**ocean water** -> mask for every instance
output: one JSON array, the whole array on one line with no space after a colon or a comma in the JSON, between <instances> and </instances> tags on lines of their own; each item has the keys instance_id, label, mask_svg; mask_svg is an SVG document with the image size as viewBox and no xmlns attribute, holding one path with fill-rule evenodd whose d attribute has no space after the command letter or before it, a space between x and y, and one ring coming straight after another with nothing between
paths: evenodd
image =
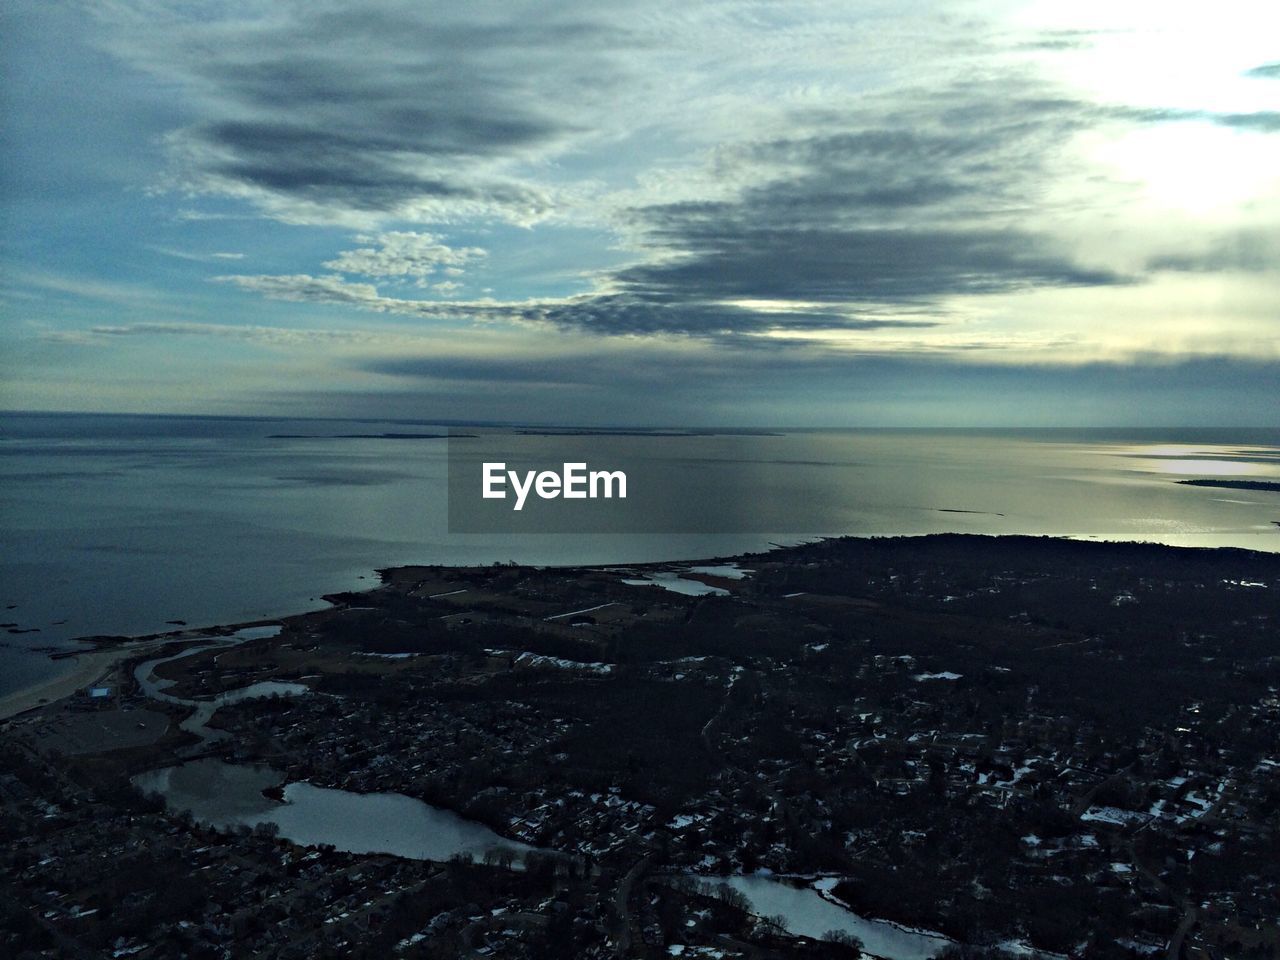
<instances>
[{"instance_id":1,"label":"ocean water","mask_svg":"<svg viewBox=\"0 0 1280 960\"><path fill-rule=\"evenodd\" d=\"M599 439L602 450L640 444L654 475L672 478L660 498L692 516L729 514L717 533L682 533L668 516L669 533L451 534L447 528L447 441L384 434L443 434L445 427L398 422L0 414L0 609L0 694L29 685L66 667L47 659L48 648L71 648L79 635L156 633L176 619L195 625L241 622L317 608L323 593L375 585L377 568L408 563L619 563L722 556L819 535L957 532L1051 534L1280 551L1280 493L1187 486L1174 481L1197 478L1280 480L1280 430L915 431L889 430L782 431ZM502 431L469 428L479 449L500 449ZM750 493L726 498L728 488Z\"/></svg>"}]
</instances>

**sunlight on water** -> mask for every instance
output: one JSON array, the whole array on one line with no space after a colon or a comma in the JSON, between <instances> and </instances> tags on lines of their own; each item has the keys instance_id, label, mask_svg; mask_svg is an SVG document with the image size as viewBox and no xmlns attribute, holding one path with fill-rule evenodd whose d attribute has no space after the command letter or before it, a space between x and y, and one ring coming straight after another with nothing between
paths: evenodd
<instances>
[{"instance_id":1,"label":"sunlight on water","mask_svg":"<svg viewBox=\"0 0 1280 960\"><path fill-rule=\"evenodd\" d=\"M1235 461L1200 459L1159 460L1153 467L1157 472L1187 476L1249 476L1259 474L1252 464Z\"/></svg>"},{"instance_id":2,"label":"sunlight on water","mask_svg":"<svg viewBox=\"0 0 1280 960\"><path fill-rule=\"evenodd\" d=\"M1280 477L1280 448L1267 445L1240 446L1236 445L1144 444L1114 448L1110 452L1132 460L1132 469L1141 472L1196 477L1249 477L1261 479Z\"/></svg>"},{"instance_id":3,"label":"sunlight on water","mask_svg":"<svg viewBox=\"0 0 1280 960\"><path fill-rule=\"evenodd\" d=\"M818 535L1031 534L1280 550L1280 494L1263 489L1237 490L1179 484L1180 478L1280 480L1280 434L1273 430L922 431L814 430L749 434L590 437L592 460L625 454L649 465L655 483L624 502L637 533L498 535L459 535L448 532L445 440L382 440L407 428L393 423L5 415L0 421L0 500L0 575L10 632L0 653L0 692L21 688L69 668L39 651L85 634L160 632L184 621L193 626L270 619L323 606L322 594L374 586L378 567L415 563L616 564L729 556ZM524 437L560 454L565 439ZM682 525L710 517L725 525L713 529Z\"/></svg>"}]
</instances>

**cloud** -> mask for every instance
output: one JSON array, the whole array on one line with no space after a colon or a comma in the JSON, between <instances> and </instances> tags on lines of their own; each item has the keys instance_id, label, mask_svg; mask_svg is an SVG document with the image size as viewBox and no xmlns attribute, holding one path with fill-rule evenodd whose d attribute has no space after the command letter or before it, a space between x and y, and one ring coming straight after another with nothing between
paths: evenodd
<instances>
[{"instance_id":1,"label":"cloud","mask_svg":"<svg viewBox=\"0 0 1280 960\"><path fill-rule=\"evenodd\" d=\"M918 309L940 296L1001 292L1038 285L1104 285L1122 281L1114 273L1077 266L1066 257L1052 252L1052 242L1032 233L983 229L837 228L815 224L800 228L773 225L699 224L675 219L662 229L680 232L686 255L674 261L633 267L617 274L616 282L650 300L667 303L673 298L798 298L847 303L899 303Z\"/></svg>"},{"instance_id":2,"label":"cloud","mask_svg":"<svg viewBox=\"0 0 1280 960\"><path fill-rule=\"evenodd\" d=\"M698 148L733 139L751 128L768 128L797 107L816 102L840 105L897 81L904 50L914 59L914 81L927 86L936 73L957 73L947 56L966 43L988 46L990 25L980 17L953 21L946 32L902 28L933 3L865 4L854 10L836 0L799 0L783 9L769 4L740 7L628 0L603 5L577 0L551 5L524 0L424 7L404 0L367 0L357 11L332 2L280 2L253 11L231 4L190 5L171 0L119 0L93 8L103 46L179 99L187 119L164 139L173 165L167 185L178 192L234 198L284 222L380 228L396 222L453 223L474 217L529 225L554 216L590 219L600 214L600 193L627 186L657 160L683 162Z\"/></svg>"},{"instance_id":3,"label":"cloud","mask_svg":"<svg viewBox=\"0 0 1280 960\"><path fill-rule=\"evenodd\" d=\"M1227 126L1241 129L1254 130L1267 133L1280 132L1280 112L1270 111L1260 111L1249 113L1219 114L1214 117L1217 122Z\"/></svg>"},{"instance_id":4,"label":"cloud","mask_svg":"<svg viewBox=\"0 0 1280 960\"><path fill-rule=\"evenodd\" d=\"M149 286L110 279L86 278L81 276L50 272L40 268L31 269L15 268L6 265L2 275L6 284L20 290L24 288L43 291L42 297L62 295L139 309L165 304L173 298L169 295Z\"/></svg>"},{"instance_id":5,"label":"cloud","mask_svg":"<svg viewBox=\"0 0 1280 960\"><path fill-rule=\"evenodd\" d=\"M44 341L82 344L101 343L108 339L126 338L181 337L211 337L284 347L323 344L368 344L381 345L409 343L425 339L410 333L387 331L341 329L291 328L270 326L184 322L146 322L114 325L97 325L81 331L52 331L41 336Z\"/></svg>"},{"instance_id":6,"label":"cloud","mask_svg":"<svg viewBox=\"0 0 1280 960\"><path fill-rule=\"evenodd\" d=\"M293 274L289 275L228 275L211 278L213 282L229 284L269 299L290 302L352 307L373 312L404 315L427 320L509 320L535 319L532 303L502 302L491 300L460 301L456 300L424 300L387 296L380 293L374 284L351 282L338 275Z\"/></svg>"},{"instance_id":7,"label":"cloud","mask_svg":"<svg viewBox=\"0 0 1280 960\"><path fill-rule=\"evenodd\" d=\"M541 5L470 4L457 9L379 0L353 10L331 3L280 3L252 13L227 10L197 16L177 4L118 3L98 9L106 47L198 106L198 118L169 133L166 141L174 167L168 184L177 190L246 199L268 215L288 222L369 225L389 219L424 221L484 215L526 224L546 216L556 204L556 190L537 182L527 168L555 154L586 129L574 117L588 103L602 104L618 70L608 55L626 32L588 7L550 10Z\"/></svg>"},{"instance_id":8,"label":"cloud","mask_svg":"<svg viewBox=\"0 0 1280 960\"><path fill-rule=\"evenodd\" d=\"M865 331L939 326L941 321L857 314L819 304L815 305L778 300L767 308L717 299L696 300L691 291L682 296L661 296L648 289L638 295L626 294L592 295L526 305L520 309L520 318L601 335L678 335L731 340L736 335L786 330L826 330ZM714 295L713 291L701 291L703 296Z\"/></svg>"},{"instance_id":9,"label":"cloud","mask_svg":"<svg viewBox=\"0 0 1280 960\"><path fill-rule=\"evenodd\" d=\"M161 254L179 259L197 262L215 262L234 261L243 259L245 254L236 252L195 252L159 246L149 246L148 249Z\"/></svg>"},{"instance_id":10,"label":"cloud","mask_svg":"<svg viewBox=\"0 0 1280 960\"><path fill-rule=\"evenodd\" d=\"M1226 236L1214 238L1201 250L1162 254L1149 259L1147 266L1150 270L1215 273L1225 271L1244 271L1256 273L1280 272L1280 233L1274 230L1250 229L1239 229Z\"/></svg>"},{"instance_id":11,"label":"cloud","mask_svg":"<svg viewBox=\"0 0 1280 960\"><path fill-rule=\"evenodd\" d=\"M914 316L932 310L942 325L945 299L1046 287L1101 286L1131 282L1118 272L1080 264L1027 212L1034 208L1065 136L1103 121L1096 107L1033 90L1017 98L995 85L896 97L839 113L805 111L795 119L794 134L738 143L718 151L708 164L717 177L742 185L726 198L641 204L622 211L632 239L648 256L603 278L601 294L547 306L541 315L557 323L604 334L672 333L717 335L786 326L875 329L892 326L896 310ZM739 306L744 300L817 304L824 308L764 311Z\"/></svg>"},{"instance_id":12,"label":"cloud","mask_svg":"<svg viewBox=\"0 0 1280 960\"><path fill-rule=\"evenodd\" d=\"M1145 221L1144 170L1163 168L1166 155L1139 152L1131 170L1087 153L1140 130L1198 121L1260 134L1277 130L1275 112L1250 112L1257 100L1108 99L1050 65L1085 63L1100 44L1125 41L1122 30L999 27L1000 10L949 19L947 29L920 31L928 0L849 5L833 0L735 4L482 2L429 9L397 0L373 0L352 12L333 2L281 2L248 14L236 5L117 1L104 8L106 46L177 96L183 113L166 138L174 191L240 200L194 217L229 217L247 206L277 220L359 231L351 244L313 230L297 248L216 281L266 299L395 314L422 332L472 336L485 325L570 339L586 334L620 345L638 340L786 355L796 350L878 354L894 351L966 358L1037 354L1064 364L1139 350L1160 337L1125 313L1080 308L1180 272L1260 267L1264 247L1246 242L1227 252L1210 245L1207 227L1176 231ZM483 262L485 281L507 299L468 298L459 278ZM269 327L240 333L201 334L283 342ZM484 247L450 245L457 235L483 236ZM1234 65L1229 79L1257 92ZM1222 141L1262 138L1215 131Z\"/></svg>"},{"instance_id":13,"label":"cloud","mask_svg":"<svg viewBox=\"0 0 1280 960\"><path fill-rule=\"evenodd\" d=\"M1263 78L1280 78L1280 62L1275 62L1258 66L1246 72L1247 76Z\"/></svg>"},{"instance_id":14,"label":"cloud","mask_svg":"<svg viewBox=\"0 0 1280 960\"><path fill-rule=\"evenodd\" d=\"M433 234L404 231L393 231L380 234L375 237L361 236L356 238L358 242L375 245L341 252L335 259L323 263L325 267L338 272L380 278L412 278L421 282L438 272L453 276L459 275L463 267L473 261L487 256L487 251L478 247L451 248ZM446 285L446 290L456 289L458 284ZM445 284L436 284L437 288Z\"/></svg>"},{"instance_id":15,"label":"cloud","mask_svg":"<svg viewBox=\"0 0 1280 960\"><path fill-rule=\"evenodd\" d=\"M1240 405L1255 403L1280 373L1278 363L1214 356L1177 360L1166 357L1139 357L1130 362L1067 365L959 363L942 356L837 356L821 351L798 349L768 352L719 348L704 351L668 350L648 344L606 354L574 350L562 356L458 357L361 357L352 366L388 378L388 392L343 398L355 409L379 409L395 403L406 412L422 410L425 396L440 416L503 417L527 422L632 425L720 423L749 426L853 423L978 426L1000 423L1023 425L1074 425L1084 422L1166 426L1172 417L1183 423L1212 425L1239 420ZM519 413L493 400L517 389L523 401ZM564 397L579 401L567 416Z\"/></svg>"},{"instance_id":16,"label":"cloud","mask_svg":"<svg viewBox=\"0 0 1280 960\"><path fill-rule=\"evenodd\" d=\"M1009 97L1002 85L902 94L837 113L806 108L789 117L790 134L728 143L712 152L691 180L719 181L717 199L641 202L617 210L617 223L638 255L631 264L597 274L589 294L518 301L425 301L386 296L369 284L351 283L336 275L230 276L218 279L274 299L346 305L431 319L441 317L541 323L603 335L721 338L791 330L872 331L945 325L945 299L958 296L1006 293L1029 288L1113 285L1130 281L1124 275L1076 263L1046 232L1037 232L1026 217L1066 135L1100 122L1097 108L1028 87L1021 97ZM373 277L426 276L445 267L456 268L485 253L477 248L450 249L431 234L392 232L369 239L373 246L346 252L323 264L330 269Z\"/></svg>"},{"instance_id":17,"label":"cloud","mask_svg":"<svg viewBox=\"0 0 1280 960\"><path fill-rule=\"evenodd\" d=\"M373 358L359 361L354 365L360 370L394 377L462 383L534 386L597 385L615 381L619 375L627 375L619 368L626 365L612 363L598 356L590 356L587 363L576 362L581 358L568 356L522 358L499 358L434 356L398 356Z\"/></svg>"},{"instance_id":18,"label":"cloud","mask_svg":"<svg viewBox=\"0 0 1280 960\"><path fill-rule=\"evenodd\" d=\"M699 303L686 300L664 302L634 296L593 294L557 299L514 301L480 300L418 300L382 295L373 284L351 283L338 276L299 275L232 275L213 278L275 300L355 307L375 312L399 314L429 320L501 321L538 324L597 334L618 335L672 334L716 338L784 329L819 329L870 330L933 327L940 321L901 318L896 316L854 315L824 305L794 306L784 302L766 307L720 302Z\"/></svg>"},{"instance_id":19,"label":"cloud","mask_svg":"<svg viewBox=\"0 0 1280 960\"><path fill-rule=\"evenodd\" d=\"M214 277L212 281L228 283L256 292L270 299L294 302L306 302L348 305L376 310L387 310L400 301L380 297L375 286L371 284L349 282L336 275L318 277L305 274L289 275L231 275Z\"/></svg>"}]
</instances>

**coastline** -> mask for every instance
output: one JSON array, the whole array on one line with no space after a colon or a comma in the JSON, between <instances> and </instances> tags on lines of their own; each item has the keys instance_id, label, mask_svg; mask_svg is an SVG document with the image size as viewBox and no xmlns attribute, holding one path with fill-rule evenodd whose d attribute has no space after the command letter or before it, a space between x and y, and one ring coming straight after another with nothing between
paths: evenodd
<instances>
[{"instance_id":1,"label":"coastline","mask_svg":"<svg viewBox=\"0 0 1280 960\"><path fill-rule=\"evenodd\" d=\"M171 644L196 641L245 628L274 624L311 611L299 611L276 618L259 618L245 622L182 628L173 632L132 635L92 635L74 638L78 642L92 645L90 649L79 651L62 651L47 655L50 662L74 661L72 668L60 676L40 680L33 684L0 696L0 724L26 713L64 700L108 676L121 662Z\"/></svg>"},{"instance_id":2,"label":"coastline","mask_svg":"<svg viewBox=\"0 0 1280 960\"><path fill-rule=\"evenodd\" d=\"M181 630L173 633L118 637L98 636L79 638L81 642L93 644L92 649L75 652L61 652L48 656L51 661L75 661L70 670L60 676L48 678L0 697L0 724L30 711L62 701L108 677L121 663L136 656L146 654L171 644L195 641L226 630L260 625L265 621L254 621L246 624Z\"/></svg>"},{"instance_id":3,"label":"coastline","mask_svg":"<svg viewBox=\"0 0 1280 960\"><path fill-rule=\"evenodd\" d=\"M243 622L184 627L171 632L134 635L93 635L76 638L81 642L92 644L95 648L81 652L52 654L51 660L74 659L76 665L67 673L0 696L0 724L33 710L59 702L104 678L123 661L170 644L203 639L241 629L286 622L318 611L316 607L271 618L259 618ZM605 570L623 566L640 571L748 561L764 556L800 550L829 541L874 541L901 543L927 540L1012 541L1070 548L1074 546L1151 550L1187 555L1212 553L1224 556L1250 553L1267 563L1280 559L1280 551L1256 550L1235 546L1189 546L1137 540L1098 540L1086 537L1015 534L977 534L952 532L914 535L870 536L820 536L794 545L772 544L770 550L689 560L648 561L639 563L563 564L562 569ZM402 564L376 568L377 583L351 593L370 593L390 584L398 572L439 565ZM488 564L474 564L475 569L487 568ZM326 601L341 594L323 595Z\"/></svg>"},{"instance_id":4,"label":"coastline","mask_svg":"<svg viewBox=\"0 0 1280 960\"><path fill-rule=\"evenodd\" d=\"M89 686L112 671L121 661L144 649L144 640L112 648L99 648L74 655L75 664L69 672L58 677L44 680L34 685L0 697L0 722L6 721L37 708L62 700Z\"/></svg>"}]
</instances>

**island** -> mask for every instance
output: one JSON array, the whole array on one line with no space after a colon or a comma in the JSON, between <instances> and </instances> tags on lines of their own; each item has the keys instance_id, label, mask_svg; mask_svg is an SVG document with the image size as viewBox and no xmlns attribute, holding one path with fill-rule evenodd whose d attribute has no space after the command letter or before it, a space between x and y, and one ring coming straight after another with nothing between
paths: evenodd
<instances>
[{"instance_id":1,"label":"island","mask_svg":"<svg viewBox=\"0 0 1280 960\"><path fill-rule=\"evenodd\" d=\"M1258 491L1280 492L1280 482L1237 479L1190 479L1175 481L1179 484L1214 488L1235 489Z\"/></svg>"},{"instance_id":2,"label":"island","mask_svg":"<svg viewBox=\"0 0 1280 960\"><path fill-rule=\"evenodd\" d=\"M702 562L567 568L410 566L384 570L375 590L326 596L328 607L278 621L99 642L107 669L71 696L22 712L0 726L0 954L17 957L807 957L1272 957L1280 948L1275 895L1280 891L1280 554L1037 538L945 535L912 538L834 539Z\"/></svg>"}]
</instances>

